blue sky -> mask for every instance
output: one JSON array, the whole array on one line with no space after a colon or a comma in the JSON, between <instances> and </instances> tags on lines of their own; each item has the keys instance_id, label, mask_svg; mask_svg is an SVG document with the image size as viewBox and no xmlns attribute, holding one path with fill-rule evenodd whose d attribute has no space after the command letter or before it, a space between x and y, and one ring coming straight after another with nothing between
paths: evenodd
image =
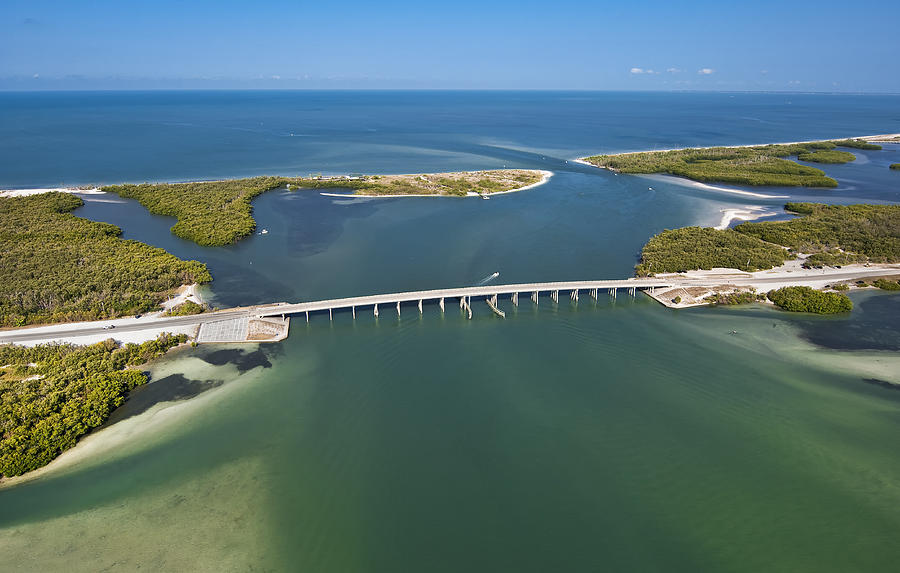
<instances>
[{"instance_id":1,"label":"blue sky","mask_svg":"<svg viewBox=\"0 0 900 573\"><path fill-rule=\"evenodd\" d=\"M669 1L567 2L498 1L410 2L205 1L89 1L0 0L0 89L219 88L459 88L464 89L755 90L900 92L900 40L895 3L877 0L858 4L832 1L676 2Z\"/></svg>"}]
</instances>

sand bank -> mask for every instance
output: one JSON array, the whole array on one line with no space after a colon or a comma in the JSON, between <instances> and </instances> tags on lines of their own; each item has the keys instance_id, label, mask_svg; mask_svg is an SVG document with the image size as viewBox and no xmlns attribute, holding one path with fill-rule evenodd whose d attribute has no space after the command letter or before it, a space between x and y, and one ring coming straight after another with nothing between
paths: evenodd
<instances>
[{"instance_id":1,"label":"sand bank","mask_svg":"<svg viewBox=\"0 0 900 573\"><path fill-rule=\"evenodd\" d=\"M784 199L791 197L788 195L773 195L760 193L725 187L716 186L673 175L657 174L628 174L638 177L642 177L652 179L661 182L674 184L706 191L718 192L765 199Z\"/></svg>"},{"instance_id":2,"label":"sand bank","mask_svg":"<svg viewBox=\"0 0 900 573\"><path fill-rule=\"evenodd\" d=\"M204 302L199 292L199 285L195 283L190 285L184 285L177 290L176 296L164 301L162 304L164 311L169 310L185 302L190 301L194 302L197 304L202 305ZM163 314L161 310L157 315Z\"/></svg>"},{"instance_id":3,"label":"sand bank","mask_svg":"<svg viewBox=\"0 0 900 573\"><path fill-rule=\"evenodd\" d=\"M766 199L775 199L790 198L786 195L772 195L725 187L716 186L673 175L663 174L627 174L631 176L648 178L663 182L710 191L726 193ZM618 175L619 172L609 167L596 166L582 159L575 159L571 161L591 167L610 171Z\"/></svg>"},{"instance_id":4,"label":"sand bank","mask_svg":"<svg viewBox=\"0 0 900 573\"><path fill-rule=\"evenodd\" d=\"M767 211L764 207L756 206L746 206L742 208L728 208L720 210L723 214L720 223L713 228L723 230L728 228L732 221L736 220L747 221L755 220L763 217L776 215L777 213L773 211Z\"/></svg>"}]
</instances>

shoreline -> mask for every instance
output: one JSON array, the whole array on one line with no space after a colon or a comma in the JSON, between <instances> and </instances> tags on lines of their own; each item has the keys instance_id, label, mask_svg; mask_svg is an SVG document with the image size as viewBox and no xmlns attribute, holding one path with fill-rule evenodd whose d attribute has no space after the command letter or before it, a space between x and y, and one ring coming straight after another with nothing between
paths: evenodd
<instances>
[{"instance_id":1,"label":"shoreline","mask_svg":"<svg viewBox=\"0 0 900 573\"><path fill-rule=\"evenodd\" d=\"M636 177L642 177L658 181L702 190L732 194L763 199L789 199L791 195L773 195L713 185L706 183L675 175L658 173L651 173L649 174L627 174ZM600 169L606 169L618 174L616 170L606 167L597 167Z\"/></svg>"},{"instance_id":2,"label":"shoreline","mask_svg":"<svg viewBox=\"0 0 900 573\"><path fill-rule=\"evenodd\" d=\"M785 142L771 142L751 144L706 146L645 150L630 151L601 154L597 155L615 156L632 155L646 153L663 153L673 151L682 151L690 149L706 150L720 148L739 148L760 147L772 145L792 145L814 143L825 141L838 141L850 139L857 139L869 142L890 143L900 143L900 139L900 134L894 133L888 134L867 135L859 136L850 136L835 138ZM616 172L611 168L597 166L584 160L595 155L589 155L570 160L597 168L606 169Z\"/></svg>"},{"instance_id":3,"label":"shoreline","mask_svg":"<svg viewBox=\"0 0 900 573\"><path fill-rule=\"evenodd\" d=\"M109 193L98 187L41 187L37 188L0 189L0 198L24 197L53 192L59 192L80 195L105 195ZM412 194L368 195L320 192L320 195L345 198L391 198L414 197L460 197L456 195L430 194ZM542 177L540 181L525 186L507 190L488 193L483 195L497 195L517 192L527 190L544 184L556 174L552 171L541 169L523 169L523 171L541 172ZM167 184L204 183L226 182L234 179L198 179L200 180L156 182L152 184ZM409 174L398 174L393 176L412 177L430 175L429 173L413 173ZM474 174L490 170L471 170L458 172L461 173ZM482 194L470 192L462 197L473 196L482 196ZM299 186L295 189L303 189L314 190L314 188ZM132 183L115 183L107 185L128 185ZM381 176L387 176L391 174L377 174ZM331 177L340 177L343 175L332 175ZM294 176L283 176L288 178Z\"/></svg>"},{"instance_id":4,"label":"shoreline","mask_svg":"<svg viewBox=\"0 0 900 573\"><path fill-rule=\"evenodd\" d=\"M675 175L658 173L650 173L646 174L627 174L631 176L648 178L663 182L709 191L719 192L765 199L786 199L791 197L788 195L772 195L743 190L717 186ZM598 166L581 159L570 160L596 169L607 170L618 176L618 171L612 168L604 166ZM631 153L644 153L642 152L628 152Z\"/></svg>"},{"instance_id":5,"label":"shoreline","mask_svg":"<svg viewBox=\"0 0 900 573\"><path fill-rule=\"evenodd\" d=\"M475 197L499 195L519 192L537 187L546 183L556 174L552 171L546 170L533 170L538 171L542 174L542 179L535 183L521 187L503 191L499 191L483 194L475 193L470 191L465 195L461 196L457 195L435 194L353 194L326 192L319 192L321 196L356 199L399 198L417 197L426 198L456 198ZM477 173L477 171L470 171L466 173Z\"/></svg>"},{"instance_id":6,"label":"shoreline","mask_svg":"<svg viewBox=\"0 0 900 573\"><path fill-rule=\"evenodd\" d=\"M774 146L783 146L855 140L865 142L900 143L900 134L878 134L828 139L823 139L772 143L689 147L604 153L576 158L571 161L595 168L607 170L617 175L621 172L612 165L621 165L613 159L631 156L646 156L654 154L660 154L722 149L729 149L733 150ZM658 160L659 164L652 168L624 173L628 175L651 177L665 177L676 183L682 183L704 189L767 199L785 199L788 195L771 195L743 190L709 185L698 179L673 174L670 170L671 166L666 164L666 158L658 155L657 159L650 159L651 163ZM780 187L807 186L802 182L784 185L782 181L753 182L744 175L743 180L747 180L749 186ZM824 175L824 171L818 170L825 180L816 182L816 186L827 187L837 187L837 181ZM700 176L717 183L728 183L721 178ZM597 157L599 165L587 160ZM744 174L739 168L733 168L737 174ZM620 159L625 162L624 167L628 167L628 160ZM763 152L762 157L773 159ZM677 155L675 162L679 160Z\"/></svg>"}]
</instances>

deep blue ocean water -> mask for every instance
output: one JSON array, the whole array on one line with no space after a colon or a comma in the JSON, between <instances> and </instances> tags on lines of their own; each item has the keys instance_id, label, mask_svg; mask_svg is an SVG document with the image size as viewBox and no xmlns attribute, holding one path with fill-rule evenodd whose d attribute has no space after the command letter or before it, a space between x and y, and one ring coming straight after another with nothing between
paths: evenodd
<instances>
[{"instance_id":1,"label":"deep blue ocean water","mask_svg":"<svg viewBox=\"0 0 900 573\"><path fill-rule=\"evenodd\" d=\"M592 154L645 149L788 141L900 132L900 108L898 96L785 94L604 92L458 92L197 91L193 92L70 92L0 93L0 188L42 187L51 185L207 179L272 174L422 171L490 168L502 165L554 168L560 160Z\"/></svg>"}]
</instances>

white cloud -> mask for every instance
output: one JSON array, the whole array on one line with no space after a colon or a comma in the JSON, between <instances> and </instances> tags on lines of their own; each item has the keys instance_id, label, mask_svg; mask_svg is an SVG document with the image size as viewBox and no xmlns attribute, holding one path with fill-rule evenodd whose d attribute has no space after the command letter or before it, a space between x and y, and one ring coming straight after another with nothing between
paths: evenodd
<instances>
[{"instance_id":1,"label":"white cloud","mask_svg":"<svg viewBox=\"0 0 900 573\"><path fill-rule=\"evenodd\" d=\"M631 74L641 74L645 73L645 70L641 68L636 67L632 67L630 71Z\"/></svg>"},{"instance_id":2,"label":"white cloud","mask_svg":"<svg viewBox=\"0 0 900 573\"><path fill-rule=\"evenodd\" d=\"M279 75L273 75L272 74L271 79L276 80L280 80L281 78L281 76Z\"/></svg>"},{"instance_id":3,"label":"white cloud","mask_svg":"<svg viewBox=\"0 0 900 573\"><path fill-rule=\"evenodd\" d=\"M764 75L765 75L769 73L768 70L764 69L759 72Z\"/></svg>"},{"instance_id":4,"label":"white cloud","mask_svg":"<svg viewBox=\"0 0 900 573\"><path fill-rule=\"evenodd\" d=\"M678 68L672 67L671 67L666 70L669 73L680 73L682 70Z\"/></svg>"},{"instance_id":5,"label":"white cloud","mask_svg":"<svg viewBox=\"0 0 900 573\"><path fill-rule=\"evenodd\" d=\"M697 73L701 75L709 75L713 74L716 70L709 68L700 68Z\"/></svg>"}]
</instances>

